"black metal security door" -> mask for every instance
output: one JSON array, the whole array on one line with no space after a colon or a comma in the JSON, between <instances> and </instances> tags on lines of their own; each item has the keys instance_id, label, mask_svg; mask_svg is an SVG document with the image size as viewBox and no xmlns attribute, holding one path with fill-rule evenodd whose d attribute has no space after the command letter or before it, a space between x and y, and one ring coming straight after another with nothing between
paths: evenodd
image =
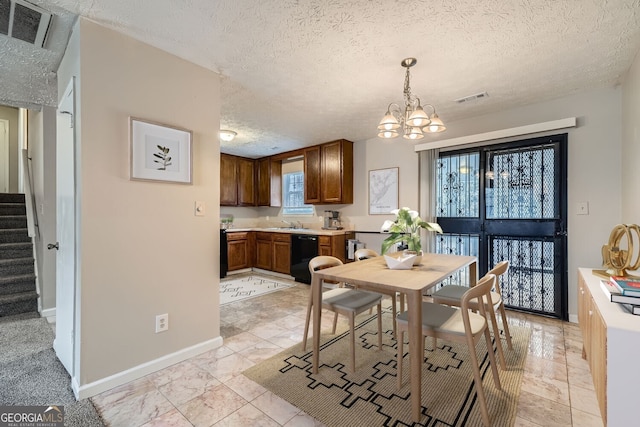
<instances>
[{"instance_id":1,"label":"black metal security door","mask_svg":"<svg viewBox=\"0 0 640 427\"><path fill-rule=\"evenodd\" d=\"M436 252L478 256L479 272L482 276L490 267L503 260L510 261L510 270L500 279L505 305L513 309L546 315L564 319L568 319L566 258L566 182L567 136L566 134L440 154L437 170L437 217L445 233L437 236ZM452 278L453 282L465 278Z\"/></svg>"}]
</instances>

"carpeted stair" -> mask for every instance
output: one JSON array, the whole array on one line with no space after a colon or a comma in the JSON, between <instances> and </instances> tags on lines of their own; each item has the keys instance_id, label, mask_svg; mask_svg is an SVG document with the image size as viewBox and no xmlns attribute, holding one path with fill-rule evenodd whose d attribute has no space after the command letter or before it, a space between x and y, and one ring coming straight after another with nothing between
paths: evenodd
<instances>
[{"instance_id":1,"label":"carpeted stair","mask_svg":"<svg viewBox=\"0 0 640 427\"><path fill-rule=\"evenodd\" d=\"M0 193L0 317L32 312L37 312L37 303L38 295L36 289L32 239L28 236L25 198L24 194Z\"/></svg>"}]
</instances>

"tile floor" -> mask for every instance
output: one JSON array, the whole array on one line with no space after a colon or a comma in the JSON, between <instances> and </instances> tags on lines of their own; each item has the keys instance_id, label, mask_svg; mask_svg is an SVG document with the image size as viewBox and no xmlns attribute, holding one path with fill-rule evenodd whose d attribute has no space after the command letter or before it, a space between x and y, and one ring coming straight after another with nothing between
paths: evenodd
<instances>
[{"instance_id":1,"label":"tile floor","mask_svg":"<svg viewBox=\"0 0 640 427\"><path fill-rule=\"evenodd\" d=\"M243 370L301 341L302 339L309 287L300 283L299 286L221 307L221 333L225 344L221 347L91 398L107 425L128 427L237 426L284 426L289 427L322 426L319 422L242 375ZM516 427L543 426L603 426L601 419L588 366L581 356L581 334L578 325L540 317L509 312L509 323L530 328L532 332L515 423ZM323 319L323 331L330 333L332 314Z\"/></svg>"}]
</instances>

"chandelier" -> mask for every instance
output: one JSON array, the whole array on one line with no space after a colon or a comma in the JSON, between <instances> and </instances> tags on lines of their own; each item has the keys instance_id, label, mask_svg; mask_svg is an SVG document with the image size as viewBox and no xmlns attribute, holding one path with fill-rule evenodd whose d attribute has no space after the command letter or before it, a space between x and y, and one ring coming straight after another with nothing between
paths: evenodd
<instances>
[{"instance_id":1,"label":"chandelier","mask_svg":"<svg viewBox=\"0 0 640 427\"><path fill-rule=\"evenodd\" d=\"M414 58L407 58L401 61L401 65L406 68L406 72L404 86L404 100L405 106L403 112L399 105L395 103L389 104L387 111L377 127L379 131L378 136L387 139L398 137L402 131L402 136L407 139L414 140L424 138L424 132L436 133L444 131L446 128L441 120L436 113L434 105L428 104L424 105L430 107L434 112L430 115L426 114L420 102L420 99L411 93L410 82L410 67L414 66L418 61Z\"/></svg>"}]
</instances>

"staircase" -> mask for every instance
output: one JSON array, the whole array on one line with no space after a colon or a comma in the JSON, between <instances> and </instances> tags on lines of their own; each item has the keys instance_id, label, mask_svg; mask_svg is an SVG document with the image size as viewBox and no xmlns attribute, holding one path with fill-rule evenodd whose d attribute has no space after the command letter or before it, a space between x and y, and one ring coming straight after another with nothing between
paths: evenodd
<instances>
[{"instance_id":1,"label":"staircase","mask_svg":"<svg viewBox=\"0 0 640 427\"><path fill-rule=\"evenodd\" d=\"M25 198L24 194L0 193L0 317L34 312L38 312L38 295L36 289L33 250L33 243L28 234Z\"/></svg>"}]
</instances>

